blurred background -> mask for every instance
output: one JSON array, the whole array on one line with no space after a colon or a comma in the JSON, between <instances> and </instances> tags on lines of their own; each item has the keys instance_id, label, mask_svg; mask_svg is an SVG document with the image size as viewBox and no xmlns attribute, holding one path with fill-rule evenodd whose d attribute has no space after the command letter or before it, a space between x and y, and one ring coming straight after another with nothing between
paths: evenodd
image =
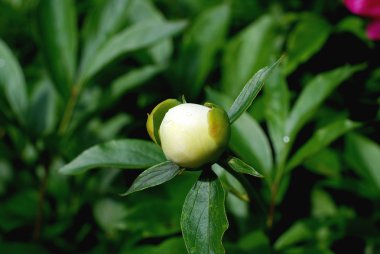
<instances>
[{"instance_id":1,"label":"blurred background","mask_svg":"<svg viewBox=\"0 0 380 254\"><path fill-rule=\"evenodd\" d=\"M237 155L265 175L264 180L247 176L247 182L267 209L265 218L256 215L257 202L238 199L248 190L228 174L221 173L223 186L228 189L226 207L230 226L222 239L227 253L285 253L360 253L371 254L380 253L380 149L379 145L380 95L380 42L368 38L366 28L373 18L354 14L339 0L288 1L232 0L0 0L0 253L81 253L186 254L179 223L184 198L196 179L197 173L186 173L161 186L126 197L121 196L141 171L111 168L94 170L78 176L64 176L57 171L87 148L111 140L128 138L148 140L145 124L147 114L163 99L185 97L188 102L200 103L211 101L227 108L253 74L284 56L282 64L271 75L250 109L234 125L227 155Z\"/></svg>"}]
</instances>

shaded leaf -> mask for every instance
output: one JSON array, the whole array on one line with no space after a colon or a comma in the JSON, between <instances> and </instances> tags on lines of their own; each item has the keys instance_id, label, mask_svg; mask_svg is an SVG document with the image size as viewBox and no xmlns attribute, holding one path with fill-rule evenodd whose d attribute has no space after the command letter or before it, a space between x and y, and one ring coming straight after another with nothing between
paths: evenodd
<instances>
[{"instance_id":1,"label":"shaded leaf","mask_svg":"<svg viewBox=\"0 0 380 254\"><path fill-rule=\"evenodd\" d=\"M190 254L209 253L221 254L225 252L222 243L222 238L225 231L228 227L228 223L224 207L225 203L225 194L221 184L220 183L215 174L207 169L202 174L198 180L189 192L184 203L181 218L181 225L183 236L187 250Z\"/></svg>"},{"instance_id":2,"label":"shaded leaf","mask_svg":"<svg viewBox=\"0 0 380 254\"><path fill-rule=\"evenodd\" d=\"M360 124L351 121L347 119L338 120L323 127L317 130L311 138L300 148L299 148L295 154L290 160L287 166L287 170L290 170L302 163L306 159L311 156L315 154L319 151L327 146L335 140L346 133L360 126Z\"/></svg>"},{"instance_id":3,"label":"shaded leaf","mask_svg":"<svg viewBox=\"0 0 380 254\"><path fill-rule=\"evenodd\" d=\"M101 1L99 5L90 12L86 18L84 25L83 32L84 41L82 57L81 62L81 69L82 69L91 64L90 61L92 57L99 49L103 45L110 39L110 37L120 30L126 23L127 16L126 13L130 4L131 0L109 0L107 1Z\"/></svg>"},{"instance_id":4,"label":"shaded leaf","mask_svg":"<svg viewBox=\"0 0 380 254\"><path fill-rule=\"evenodd\" d=\"M126 250L125 254L148 254L146 253L153 254L182 254L186 253L186 249L182 238L180 237L172 237L157 245L150 245L146 244L143 246L131 249L132 250Z\"/></svg>"},{"instance_id":5,"label":"shaded leaf","mask_svg":"<svg viewBox=\"0 0 380 254\"><path fill-rule=\"evenodd\" d=\"M0 94L4 94L4 96L7 100L10 107L21 124L25 124L26 118L26 113L28 105L28 100L26 90L25 79L23 73L19 64L9 48L0 38Z\"/></svg>"},{"instance_id":6,"label":"shaded leaf","mask_svg":"<svg viewBox=\"0 0 380 254\"><path fill-rule=\"evenodd\" d=\"M346 142L345 153L345 157L357 174L364 178L367 182L371 183L376 186L378 191L380 191L380 172L379 168L380 162L380 146L376 143L364 137L357 134L351 134L347 136Z\"/></svg>"},{"instance_id":7,"label":"shaded leaf","mask_svg":"<svg viewBox=\"0 0 380 254\"><path fill-rule=\"evenodd\" d=\"M247 164L243 161L235 157L232 158L228 160L228 165L234 170L239 173L242 173L251 175L257 177L263 177L263 175L262 175L258 172L251 166Z\"/></svg>"},{"instance_id":8,"label":"shaded leaf","mask_svg":"<svg viewBox=\"0 0 380 254\"><path fill-rule=\"evenodd\" d=\"M108 232L111 232L125 228L125 218L127 214L127 211L123 204L114 200L110 199L101 199L95 203L93 209L94 217L97 222L102 229Z\"/></svg>"},{"instance_id":9,"label":"shaded leaf","mask_svg":"<svg viewBox=\"0 0 380 254\"><path fill-rule=\"evenodd\" d=\"M140 191L145 189L159 185L166 182L170 180L180 173L183 170L179 166L169 161L167 161L151 167L147 169L138 176L135 180L132 185L124 195L128 195L134 192Z\"/></svg>"},{"instance_id":10,"label":"shaded leaf","mask_svg":"<svg viewBox=\"0 0 380 254\"><path fill-rule=\"evenodd\" d=\"M117 140L94 146L84 151L69 163L60 169L60 172L64 174L80 174L90 169L102 167L111 167L131 169L143 169L164 161L165 159L160 148L156 145L154 143L142 140L132 139L125 139L123 140Z\"/></svg>"},{"instance_id":11,"label":"shaded leaf","mask_svg":"<svg viewBox=\"0 0 380 254\"><path fill-rule=\"evenodd\" d=\"M216 54L223 44L227 30L230 13L229 5L221 4L203 12L193 21L192 25L184 35L183 41L180 50L178 62L174 64L174 85L178 83L183 84L178 88L183 89L178 93L182 93L191 99L195 98L199 95L207 77L214 64Z\"/></svg>"},{"instance_id":12,"label":"shaded leaf","mask_svg":"<svg viewBox=\"0 0 380 254\"><path fill-rule=\"evenodd\" d=\"M264 97L265 101L263 109L265 113L266 121L268 128L269 134L272 141L275 152L277 159L280 157L282 152L285 145L284 139L285 133L285 126L289 111L290 98L289 91L285 77L282 66L279 66L274 69L266 82L266 84L264 87Z\"/></svg>"},{"instance_id":13,"label":"shaded leaf","mask_svg":"<svg viewBox=\"0 0 380 254\"><path fill-rule=\"evenodd\" d=\"M260 69L270 64L276 56L276 39L278 35L276 22L274 18L268 15L266 15L258 19L229 41L225 49L222 61L222 91L232 97L236 97L251 77Z\"/></svg>"},{"instance_id":14,"label":"shaded leaf","mask_svg":"<svg viewBox=\"0 0 380 254\"><path fill-rule=\"evenodd\" d=\"M39 6L37 16L38 26L40 33L41 41L40 39L41 48L44 54L47 68L57 90L62 96L66 98L69 96L71 87L74 85L74 77L76 69L77 45L77 33L76 14L74 1L70 0L41 0Z\"/></svg>"},{"instance_id":15,"label":"shaded leaf","mask_svg":"<svg viewBox=\"0 0 380 254\"><path fill-rule=\"evenodd\" d=\"M253 101L263 86L265 80L273 69L279 64L280 60L270 66L264 68L260 70L247 82L242 90L238 96L235 100L228 112L228 114L231 124L244 112L250 107Z\"/></svg>"},{"instance_id":16,"label":"shaded leaf","mask_svg":"<svg viewBox=\"0 0 380 254\"><path fill-rule=\"evenodd\" d=\"M347 65L318 75L309 82L306 87L301 93L292 109L286 124L286 133L291 142L300 129L312 118L316 110L322 103L334 90L337 87L345 80L352 76L356 72L363 69L364 65L355 66L351 66Z\"/></svg>"},{"instance_id":17,"label":"shaded leaf","mask_svg":"<svg viewBox=\"0 0 380 254\"><path fill-rule=\"evenodd\" d=\"M286 73L288 74L295 70L298 66L300 64L306 61L318 51L323 46L329 35L331 31L331 26L327 23L325 19L316 15L309 15L303 15L301 19L292 32L291 32L287 41L287 56L284 67Z\"/></svg>"},{"instance_id":18,"label":"shaded leaf","mask_svg":"<svg viewBox=\"0 0 380 254\"><path fill-rule=\"evenodd\" d=\"M182 21L172 22L158 22L149 21L138 23L129 27L112 37L104 46L99 49L92 59L91 63L85 71L82 77L82 82L87 80L107 64L123 54L150 46L157 42L166 38L172 36L182 30L186 26L186 22Z\"/></svg>"}]
</instances>

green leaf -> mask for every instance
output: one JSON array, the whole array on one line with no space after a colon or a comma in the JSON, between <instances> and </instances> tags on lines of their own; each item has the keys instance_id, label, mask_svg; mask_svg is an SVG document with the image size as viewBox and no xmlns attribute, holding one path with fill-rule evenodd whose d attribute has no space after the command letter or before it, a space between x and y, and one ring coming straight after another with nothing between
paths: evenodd
<instances>
[{"instance_id":1,"label":"green leaf","mask_svg":"<svg viewBox=\"0 0 380 254\"><path fill-rule=\"evenodd\" d=\"M186 253L186 249L182 238L180 237L172 237L157 245L151 245L145 244L142 246L128 250L122 252L122 253L129 254L145 254L149 253L150 254L182 254Z\"/></svg>"},{"instance_id":2,"label":"green leaf","mask_svg":"<svg viewBox=\"0 0 380 254\"><path fill-rule=\"evenodd\" d=\"M331 217L337 215L338 210L331 196L326 192L321 189L317 188L312 191L311 199L312 205L311 209L313 217L318 218L322 218Z\"/></svg>"},{"instance_id":3,"label":"green leaf","mask_svg":"<svg viewBox=\"0 0 380 254\"><path fill-rule=\"evenodd\" d=\"M297 244L297 243L309 240L313 238L315 233L316 225L310 221L304 220L300 220L298 221L297 221L279 237L276 241L274 245L275 250L281 250L286 248L287 247Z\"/></svg>"},{"instance_id":4,"label":"green leaf","mask_svg":"<svg viewBox=\"0 0 380 254\"><path fill-rule=\"evenodd\" d=\"M216 176L213 172L206 169L189 192L184 203L181 218L181 225L183 236L187 250L190 254L209 253L221 254L225 253L222 243L222 238L224 233L228 227L228 223L225 211L225 194L221 184Z\"/></svg>"},{"instance_id":5,"label":"green leaf","mask_svg":"<svg viewBox=\"0 0 380 254\"><path fill-rule=\"evenodd\" d=\"M97 50L108 41L110 37L114 35L117 32L126 24L127 18L126 12L127 12L130 5L131 0L109 0L107 1L103 1L90 12L86 18L84 25L83 32L84 41L82 58L81 59L81 69L82 69L91 64L90 60L94 54L96 54Z\"/></svg>"},{"instance_id":6,"label":"green leaf","mask_svg":"<svg viewBox=\"0 0 380 254\"><path fill-rule=\"evenodd\" d=\"M280 60L279 60L273 64L269 67L265 67L257 72L246 84L238 96L235 100L228 112L228 115L232 124L237 118L239 118L241 114L245 112L251 105L253 101L263 86L265 80L273 69L279 64Z\"/></svg>"},{"instance_id":7,"label":"green leaf","mask_svg":"<svg viewBox=\"0 0 380 254\"><path fill-rule=\"evenodd\" d=\"M40 36L40 44L45 58L46 66L55 85L57 90L63 97L67 98L70 93L70 89L74 84L74 77L76 69L77 45L77 23L76 18L75 5L73 0L42 0L40 2L37 14L37 19Z\"/></svg>"},{"instance_id":8,"label":"green leaf","mask_svg":"<svg viewBox=\"0 0 380 254\"><path fill-rule=\"evenodd\" d=\"M250 116L245 112L231 127L231 136L229 146L234 153L248 163L248 164L253 165L265 174L267 180L270 180L272 171L273 161L271 148L268 140L264 132L258 123ZM206 91L207 99L212 102L216 103L226 109L232 104L232 100L225 95L224 95L209 88Z\"/></svg>"},{"instance_id":9,"label":"green leaf","mask_svg":"<svg viewBox=\"0 0 380 254\"><path fill-rule=\"evenodd\" d=\"M311 138L300 148L299 148L295 154L290 160L287 166L287 170L291 170L300 164L306 159L311 156L312 156L330 144L335 140L346 133L360 126L360 124L351 121L347 119L343 119L341 120L337 120L317 130Z\"/></svg>"},{"instance_id":10,"label":"green leaf","mask_svg":"<svg viewBox=\"0 0 380 254\"><path fill-rule=\"evenodd\" d=\"M340 152L334 149L330 148L325 148L323 149L312 156L306 159L303 164L308 170L310 170L315 173L325 175L323 176L332 177L338 177L343 166L340 159Z\"/></svg>"},{"instance_id":11,"label":"green leaf","mask_svg":"<svg viewBox=\"0 0 380 254\"><path fill-rule=\"evenodd\" d=\"M140 0L136 1L132 1L131 5L127 14L128 18L131 23L135 24L141 22L145 22L149 20L157 22L161 22L165 20L164 16L154 5L150 0ZM166 65L171 57L173 50L173 44L171 39L166 39L154 45L147 50L152 59L155 64L160 65Z\"/></svg>"},{"instance_id":12,"label":"green leaf","mask_svg":"<svg viewBox=\"0 0 380 254\"><path fill-rule=\"evenodd\" d=\"M132 185L124 195L128 195L135 192L159 185L168 181L172 179L177 175L181 173L182 169L176 164L170 161L167 161L151 167L147 169L138 176L135 180Z\"/></svg>"},{"instance_id":13,"label":"green leaf","mask_svg":"<svg viewBox=\"0 0 380 254\"><path fill-rule=\"evenodd\" d=\"M3 253L21 254L25 253L25 250L27 250L29 254L47 254L51 253L42 246L42 245L35 243L18 242L14 241L9 241L7 242L1 242L0 245L0 252Z\"/></svg>"},{"instance_id":14,"label":"green leaf","mask_svg":"<svg viewBox=\"0 0 380 254\"><path fill-rule=\"evenodd\" d=\"M228 165L235 171L239 173L248 174L257 177L263 177L263 175L258 172L251 166L239 159L235 157L232 158L228 160Z\"/></svg>"},{"instance_id":15,"label":"green leaf","mask_svg":"<svg viewBox=\"0 0 380 254\"><path fill-rule=\"evenodd\" d=\"M268 127L268 131L273 144L273 145L277 159L281 156L285 144L284 140L285 132L285 126L289 111L290 97L286 79L281 66L274 69L268 79L264 88L264 98L265 102L263 111L265 112L266 122Z\"/></svg>"},{"instance_id":16,"label":"green leaf","mask_svg":"<svg viewBox=\"0 0 380 254\"><path fill-rule=\"evenodd\" d=\"M286 124L286 134L288 141L292 142L294 138L298 132L314 115L316 110L329 95L344 81L350 77L356 72L363 69L365 67L363 65L355 66L351 66L347 65L318 75L308 83L305 89L301 93L292 109Z\"/></svg>"},{"instance_id":17,"label":"green leaf","mask_svg":"<svg viewBox=\"0 0 380 254\"><path fill-rule=\"evenodd\" d=\"M291 32L287 41L287 57L285 63L285 73L289 74L297 68L299 64L305 62L319 50L323 46L332 30L330 25L324 18L314 15L307 14L309 15L303 15L301 19L292 32Z\"/></svg>"},{"instance_id":18,"label":"green leaf","mask_svg":"<svg viewBox=\"0 0 380 254\"><path fill-rule=\"evenodd\" d=\"M72 161L60 169L60 172L64 174L79 174L85 172L90 169L102 167L110 167L132 169L141 169L150 167L165 160L165 158L160 148L156 145L154 143L142 140L132 139L125 139L123 140L117 140L94 146L84 151Z\"/></svg>"},{"instance_id":19,"label":"green leaf","mask_svg":"<svg viewBox=\"0 0 380 254\"><path fill-rule=\"evenodd\" d=\"M82 77L82 82L86 81L99 71L103 67L110 62L123 54L150 46L159 41L172 36L184 29L187 23L183 21L171 22L158 22L149 21L138 23L129 27L112 37L104 46L99 49L92 59L91 63L85 71Z\"/></svg>"},{"instance_id":20,"label":"green leaf","mask_svg":"<svg viewBox=\"0 0 380 254\"><path fill-rule=\"evenodd\" d=\"M26 90L25 79L23 73L19 64L14 56L11 51L5 43L0 39L0 93L5 95L5 99L6 98L10 107L16 116L18 121L22 124L24 124L26 120L26 113L28 105L28 100Z\"/></svg>"},{"instance_id":21,"label":"green leaf","mask_svg":"<svg viewBox=\"0 0 380 254\"><path fill-rule=\"evenodd\" d=\"M258 71L262 68L270 64L277 55L276 47L278 34L276 22L274 18L268 15L265 15L257 20L246 28L236 36L226 45L222 61L222 91L232 97L236 97L240 92L247 81Z\"/></svg>"},{"instance_id":22,"label":"green leaf","mask_svg":"<svg viewBox=\"0 0 380 254\"><path fill-rule=\"evenodd\" d=\"M376 143L365 137L357 134L351 134L347 136L346 142L345 153L345 157L351 166L355 171L359 175L369 183L377 187L377 190L380 191L380 172L379 168L380 162L380 146Z\"/></svg>"},{"instance_id":23,"label":"green leaf","mask_svg":"<svg viewBox=\"0 0 380 254\"><path fill-rule=\"evenodd\" d=\"M183 41L180 50L178 62L174 64L174 80L175 88L183 89L178 93L187 94L185 95L191 99L196 98L201 91L206 79L214 64L216 54L223 44L229 22L230 10L229 6L225 4L221 4L203 12L196 18L189 29L184 35ZM175 85L179 83L181 86Z\"/></svg>"},{"instance_id":24,"label":"green leaf","mask_svg":"<svg viewBox=\"0 0 380 254\"><path fill-rule=\"evenodd\" d=\"M138 69L134 69L123 75L119 77L111 83L111 85L108 91L108 95L106 99L108 103L114 102L121 97L126 93L131 90L137 88L146 83L150 79L163 70L162 66L148 65Z\"/></svg>"},{"instance_id":25,"label":"green leaf","mask_svg":"<svg viewBox=\"0 0 380 254\"><path fill-rule=\"evenodd\" d=\"M127 214L127 210L123 204L114 200L107 198L99 200L95 203L93 209L94 217L96 221L103 230L110 233L116 230L119 230L125 228L125 219Z\"/></svg>"}]
</instances>

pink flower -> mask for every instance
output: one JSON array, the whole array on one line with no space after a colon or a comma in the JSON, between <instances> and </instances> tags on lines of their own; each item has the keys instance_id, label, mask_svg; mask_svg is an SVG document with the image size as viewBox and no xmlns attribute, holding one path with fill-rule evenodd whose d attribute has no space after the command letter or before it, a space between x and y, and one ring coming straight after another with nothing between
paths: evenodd
<instances>
[{"instance_id":1,"label":"pink flower","mask_svg":"<svg viewBox=\"0 0 380 254\"><path fill-rule=\"evenodd\" d=\"M362 16L371 18L372 20L367 27L366 30L367 35L369 39L374 40L380 40L380 0L344 0L344 3L349 10L353 13Z\"/></svg>"}]
</instances>

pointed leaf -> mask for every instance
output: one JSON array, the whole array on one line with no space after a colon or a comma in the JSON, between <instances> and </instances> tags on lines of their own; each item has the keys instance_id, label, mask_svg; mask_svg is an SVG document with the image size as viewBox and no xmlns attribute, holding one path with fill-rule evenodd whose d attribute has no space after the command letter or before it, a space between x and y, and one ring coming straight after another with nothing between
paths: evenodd
<instances>
[{"instance_id":1,"label":"pointed leaf","mask_svg":"<svg viewBox=\"0 0 380 254\"><path fill-rule=\"evenodd\" d=\"M270 64L277 55L277 43L279 34L276 19L270 15L265 15L256 20L244 30L230 40L225 47L222 62L222 91L232 97L236 97L240 92L247 81L258 71L262 68Z\"/></svg>"},{"instance_id":2,"label":"pointed leaf","mask_svg":"<svg viewBox=\"0 0 380 254\"><path fill-rule=\"evenodd\" d=\"M108 1L103 1L90 12L86 18L84 25L83 32L84 41L83 52L81 62L81 69L90 64L91 57L97 52L101 46L108 41L110 37L120 30L126 23L127 19L126 13L130 4L131 0L106 0Z\"/></svg>"},{"instance_id":3,"label":"pointed leaf","mask_svg":"<svg viewBox=\"0 0 380 254\"><path fill-rule=\"evenodd\" d=\"M337 87L344 81L350 77L356 72L363 69L364 65L354 66L350 66L348 65L343 67L335 69L331 71L320 74L310 81L306 87L298 98L291 112L286 124L286 133L288 138L292 141L298 132L311 118L314 114L316 110L322 103L334 90Z\"/></svg>"},{"instance_id":4,"label":"pointed leaf","mask_svg":"<svg viewBox=\"0 0 380 254\"><path fill-rule=\"evenodd\" d=\"M186 27L186 22L182 21L172 22L164 22L148 21L139 23L127 28L121 32L113 36L104 46L99 49L92 59L91 63L85 71L82 77L82 82L87 80L95 74L108 63L123 54L150 46L159 41L174 35Z\"/></svg>"},{"instance_id":5,"label":"pointed leaf","mask_svg":"<svg viewBox=\"0 0 380 254\"><path fill-rule=\"evenodd\" d=\"M332 29L329 23L327 23L325 19L316 15L312 15L303 15L300 21L292 32L291 32L287 41L287 59L284 66L285 68L285 72L288 74L295 70L299 64L305 62L317 52L323 45L327 39Z\"/></svg>"},{"instance_id":6,"label":"pointed leaf","mask_svg":"<svg viewBox=\"0 0 380 254\"><path fill-rule=\"evenodd\" d=\"M253 101L263 86L265 80L268 76L271 71L279 64L279 60L273 64L260 70L247 82L242 90L238 96L235 100L228 112L228 114L231 124L243 113L250 107Z\"/></svg>"},{"instance_id":7,"label":"pointed leaf","mask_svg":"<svg viewBox=\"0 0 380 254\"><path fill-rule=\"evenodd\" d=\"M70 93L70 89L74 84L74 77L76 68L77 40L77 33L75 5L73 0L42 0L40 2L37 14L38 27L40 32L40 38L41 48L43 51L47 67L58 92L64 97L68 97Z\"/></svg>"},{"instance_id":8,"label":"pointed leaf","mask_svg":"<svg viewBox=\"0 0 380 254\"><path fill-rule=\"evenodd\" d=\"M222 243L222 238L224 233L228 227L228 223L225 210L225 194L221 184L216 176L212 171L204 170L201 176L189 192L184 203L181 218L181 225L183 236L187 250L191 254L221 254L225 253Z\"/></svg>"},{"instance_id":9,"label":"pointed leaf","mask_svg":"<svg viewBox=\"0 0 380 254\"><path fill-rule=\"evenodd\" d=\"M357 123L355 123L347 119L338 120L316 131L314 135L307 141L307 143L302 146L291 159L287 167L287 170L290 170L302 163L306 159L311 156L312 156L327 146L335 140L346 133L359 126L361 126Z\"/></svg>"},{"instance_id":10,"label":"pointed leaf","mask_svg":"<svg viewBox=\"0 0 380 254\"><path fill-rule=\"evenodd\" d=\"M374 186L376 186L377 190L380 191L380 172L379 168L380 162L380 148L379 144L363 136L356 134L351 134L347 136L346 145L345 156L348 162L358 175L359 175L369 183Z\"/></svg>"},{"instance_id":11,"label":"pointed leaf","mask_svg":"<svg viewBox=\"0 0 380 254\"><path fill-rule=\"evenodd\" d=\"M178 62L174 66L174 70L173 72L175 85L178 83L183 84L178 88L183 89L179 92L187 95L191 100L197 97L201 91L206 79L214 64L216 54L223 44L227 30L230 14L230 7L226 4L221 4L203 12L195 19L191 26L184 35L183 41L180 50Z\"/></svg>"},{"instance_id":12,"label":"pointed leaf","mask_svg":"<svg viewBox=\"0 0 380 254\"><path fill-rule=\"evenodd\" d=\"M254 168L243 161L235 157L232 158L228 160L228 165L235 171L239 173L248 174L257 177L265 177L254 169Z\"/></svg>"},{"instance_id":13,"label":"pointed leaf","mask_svg":"<svg viewBox=\"0 0 380 254\"><path fill-rule=\"evenodd\" d=\"M23 73L19 64L9 48L1 39L0 41L0 93L4 95L7 100L10 107L16 116L20 123L25 123L26 117L26 112L28 105L28 100L26 90L25 79Z\"/></svg>"},{"instance_id":14,"label":"pointed leaf","mask_svg":"<svg viewBox=\"0 0 380 254\"><path fill-rule=\"evenodd\" d=\"M136 178L132 185L124 195L128 195L134 192L140 191L145 189L159 185L168 181L172 179L182 171L180 167L176 164L169 161L167 161L151 167L147 169Z\"/></svg>"},{"instance_id":15,"label":"pointed leaf","mask_svg":"<svg viewBox=\"0 0 380 254\"><path fill-rule=\"evenodd\" d=\"M122 140L117 140L94 146L86 150L69 163L59 170L64 174L79 174L91 169L102 167L110 167L132 169L141 169L150 167L165 160L165 158L160 148L156 145L154 143L142 140L132 139L126 139Z\"/></svg>"}]
</instances>

